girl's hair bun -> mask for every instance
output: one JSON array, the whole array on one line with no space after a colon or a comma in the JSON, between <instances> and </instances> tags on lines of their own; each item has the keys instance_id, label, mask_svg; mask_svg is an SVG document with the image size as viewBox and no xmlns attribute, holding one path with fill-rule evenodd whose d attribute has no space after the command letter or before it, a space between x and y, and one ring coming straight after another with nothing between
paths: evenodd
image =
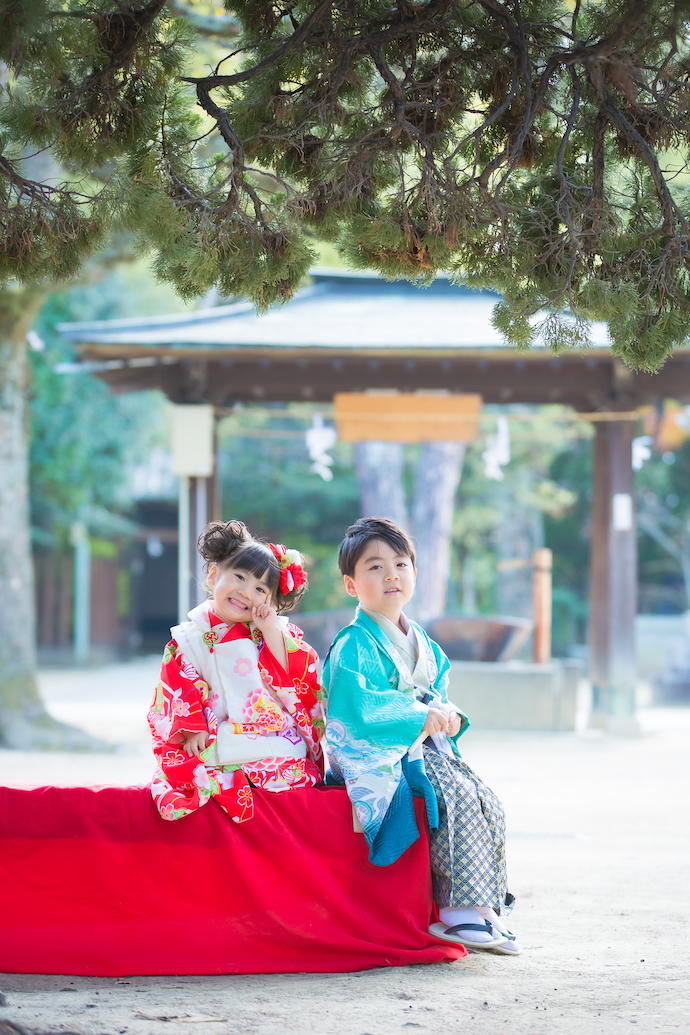
<instances>
[{"instance_id":1,"label":"girl's hair bun","mask_svg":"<svg viewBox=\"0 0 690 1035\"><path fill-rule=\"evenodd\" d=\"M238 520L232 520L227 522L213 521L206 525L198 539L198 549L201 556L208 564L222 564L245 543L253 542L253 538L247 529L244 523Z\"/></svg>"},{"instance_id":2,"label":"girl's hair bun","mask_svg":"<svg viewBox=\"0 0 690 1035\"><path fill-rule=\"evenodd\" d=\"M281 568L269 544L252 536L242 521L232 520L227 522L213 521L206 525L199 536L197 545L200 554L205 562L204 569L207 574L212 564L221 567L228 565L239 568L259 578L266 577L271 593L272 601L278 612L282 613L290 610L296 605L307 589L307 582L285 594L280 587ZM207 594L212 595L210 587L206 584ZM300 563L305 563L300 554Z\"/></svg>"}]
</instances>

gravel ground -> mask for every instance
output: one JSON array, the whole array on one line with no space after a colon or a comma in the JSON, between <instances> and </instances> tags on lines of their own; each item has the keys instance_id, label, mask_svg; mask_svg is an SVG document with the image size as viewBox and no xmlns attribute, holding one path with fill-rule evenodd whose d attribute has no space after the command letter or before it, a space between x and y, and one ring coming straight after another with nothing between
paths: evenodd
<instances>
[{"instance_id":1,"label":"gravel ground","mask_svg":"<svg viewBox=\"0 0 690 1035\"><path fill-rule=\"evenodd\" d=\"M540 734L468 732L462 753L505 802L509 826L508 859L511 889L519 899L510 923L526 951L517 959L477 954L453 964L377 970L358 974L104 979L0 974L5 999L0 1018L21 1025L28 1033L73 1032L95 1035L181 1033L275 1035L287 1031L324 1035L386 1035L390 1033L458 1031L474 1035L504 1031L517 1035L631 1032L690 1032L690 946L687 897L690 844L689 800L690 709L642 710L643 738L621 740L598 733ZM0 783L129 784L147 781L151 766L144 719L157 666L157 658L102 669L43 672L42 688L52 714L121 744L115 753L100 756L0 752Z\"/></svg>"}]
</instances>

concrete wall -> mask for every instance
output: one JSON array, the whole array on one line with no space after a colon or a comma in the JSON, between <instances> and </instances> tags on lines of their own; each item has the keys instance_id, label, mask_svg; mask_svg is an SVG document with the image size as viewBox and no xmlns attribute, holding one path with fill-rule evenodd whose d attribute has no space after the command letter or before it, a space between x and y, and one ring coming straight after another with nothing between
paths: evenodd
<instances>
[{"instance_id":1,"label":"concrete wall","mask_svg":"<svg viewBox=\"0 0 690 1035\"><path fill-rule=\"evenodd\" d=\"M492 663L452 661L448 698L467 714L474 729L488 729L546 731L575 731L579 684L583 674L582 662L574 659L556 659L546 665L522 662Z\"/></svg>"},{"instance_id":2,"label":"concrete wall","mask_svg":"<svg viewBox=\"0 0 690 1035\"><path fill-rule=\"evenodd\" d=\"M690 612L673 615L637 615L635 623L637 672L640 679L651 680L663 675L672 667L687 663L690 646Z\"/></svg>"}]
</instances>

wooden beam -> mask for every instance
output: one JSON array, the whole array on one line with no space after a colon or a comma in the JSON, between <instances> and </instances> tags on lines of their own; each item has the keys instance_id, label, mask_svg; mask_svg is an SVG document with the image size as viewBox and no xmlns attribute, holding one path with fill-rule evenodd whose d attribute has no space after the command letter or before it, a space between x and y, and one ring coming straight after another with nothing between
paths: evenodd
<instances>
[{"instance_id":1,"label":"wooden beam","mask_svg":"<svg viewBox=\"0 0 690 1035\"><path fill-rule=\"evenodd\" d=\"M408 392L445 390L454 394L479 394L486 403L566 404L587 412L619 405L624 394L627 410L668 397L690 402L690 358L682 353L670 358L658 375L632 373L623 385L618 365L608 351L596 356L576 352L559 358L537 353L523 358L504 350L489 350L486 354L411 350L406 354L400 350L292 349L258 349L137 350L141 355L119 354L116 346L90 346L81 354L99 365L94 372L117 392L159 388L175 403L207 402L222 408L238 402L330 402L336 392L394 391Z\"/></svg>"}]
</instances>

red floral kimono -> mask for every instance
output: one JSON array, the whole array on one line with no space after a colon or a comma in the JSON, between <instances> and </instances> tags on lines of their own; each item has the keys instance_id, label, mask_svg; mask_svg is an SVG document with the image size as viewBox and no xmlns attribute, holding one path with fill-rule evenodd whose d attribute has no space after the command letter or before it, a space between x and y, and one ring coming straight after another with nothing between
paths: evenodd
<instances>
[{"instance_id":1,"label":"red floral kimono","mask_svg":"<svg viewBox=\"0 0 690 1035\"><path fill-rule=\"evenodd\" d=\"M258 628L238 622L229 626L212 612L209 601L190 611L190 620L174 628L164 653L160 678L148 716L157 766L152 783L152 796L163 819L176 820L198 809L212 797L236 823L248 820L253 816L252 785L274 792L316 785L323 780L323 758L320 739L324 731L315 651L303 641L301 630L280 618L289 663L287 672L269 651ZM209 732L209 746L197 757L189 757L181 747L182 733Z\"/></svg>"}]
</instances>

